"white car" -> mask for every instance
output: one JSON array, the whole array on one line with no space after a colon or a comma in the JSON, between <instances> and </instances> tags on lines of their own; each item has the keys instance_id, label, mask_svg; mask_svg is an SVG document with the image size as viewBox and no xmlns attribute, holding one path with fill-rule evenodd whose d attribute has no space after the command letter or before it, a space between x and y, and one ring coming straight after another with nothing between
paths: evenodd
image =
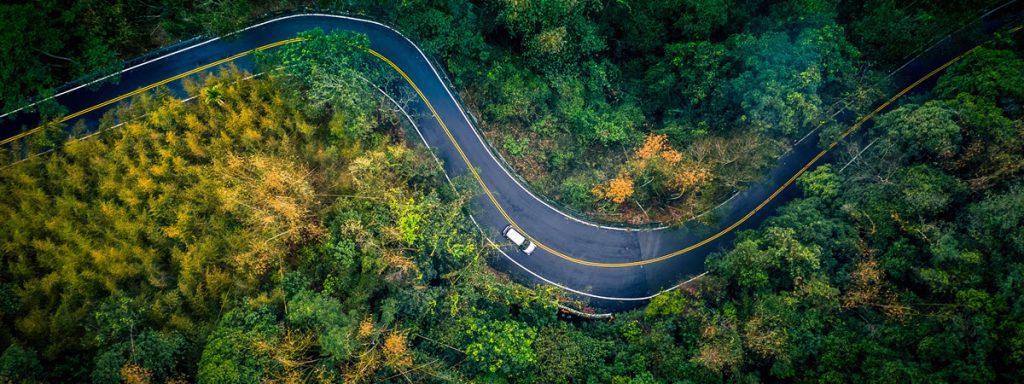
<instances>
[{"instance_id":1,"label":"white car","mask_svg":"<svg viewBox=\"0 0 1024 384\"><path fill-rule=\"evenodd\" d=\"M532 253L536 248L536 247L532 242L528 240L520 233L514 228L510 224L503 229L502 234L516 245L517 245L522 252L528 255Z\"/></svg>"}]
</instances>

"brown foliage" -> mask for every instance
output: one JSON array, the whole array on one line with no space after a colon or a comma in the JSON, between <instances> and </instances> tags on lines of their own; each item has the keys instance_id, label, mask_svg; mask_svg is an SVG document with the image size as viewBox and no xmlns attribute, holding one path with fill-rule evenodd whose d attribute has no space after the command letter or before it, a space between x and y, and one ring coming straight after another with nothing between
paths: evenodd
<instances>
[{"instance_id":1,"label":"brown foliage","mask_svg":"<svg viewBox=\"0 0 1024 384\"><path fill-rule=\"evenodd\" d=\"M412 358L409 354L407 342L405 335L397 332L391 332L385 339L383 346L384 356L388 365L394 367L408 367L412 365Z\"/></svg>"},{"instance_id":2,"label":"brown foliage","mask_svg":"<svg viewBox=\"0 0 1024 384\"><path fill-rule=\"evenodd\" d=\"M747 348L762 357L776 359L784 358L787 353L786 343L788 339L788 335L785 329L774 325L772 319L766 319L760 316L754 316L747 321L744 327L744 340Z\"/></svg>"},{"instance_id":3,"label":"brown foliage","mask_svg":"<svg viewBox=\"0 0 1024 384\"><path fill-rule=\"evenodd\" d=\"M375 328L373 320L368 317L361 321L358 329L358 333L359 337L366 338L374 334Z\"/></svg>"},{"instance_id":4,"label":"brown foliage","mask_svg":"<svg viewBox=\"0 0 1024 384\"><path fill-rule=\"evenodd\" d=\"M702 332L700 344L697 355L693 357L693 361L706 367L711 371L720 373L732 369L743 362L743 350L740 344L739 337L731 323L706 324Z\"/></svg>"},{"instance_id":5,"label":"brown foliage","mask_svg":"<svg viewBox=\"0 0 1024 384\"><path fill-rule=\"evenodd\" d=\"M317 344L317 335L312 332L308 332L291 329L286 329L284 334L277 340L261 340L256 343L255 350L261 354L270 357L283 369L275 372L274 377L268 378L267 382L295 383L304 382L309 368L319 360L319 358L310 356L310 352Z\"/></svg>"},{"instance_id":6,"label":"brown foliage","mask_svg":"<svg viewBox=\"0 0 1024 384\"><path fill-rule=\"evenodd\" d=\"M121 367L120 372L122 378L126 384L148 384L152 382L152 373L150 370L130 362Z\"/></svg>"},{"instance_id":7,"label":"brown foliage","mask_svg":"<svg viewBox=\"0 0 1024 384\"><path fill-rule=\"evenodd\" d=\"M220 171L224 185L217 190L225 211L240 216L247 226L255 230L252 240L253 250L234 257L235 262L245 270L261 275L274 260L281 257L288 246L299 244L322 235L324 231L316 218L315 209L318 203L310 176L312 172L300 165L282 158L266 155L235 156L230 154ZM282 247L276 244L287 245Z\"/></svg>"},{"instance_id":8,"label":"brown foliage","mask_svg":"<svg viewBox=\"0 0 1024 384\"><path fill-rule=\"evenodd\" d=\"M862 242L859 246L864 257L857 263L854 270L850 275L852 282L851 287L842 298L842 305L844 309L852 309L866 306L878 308L891 318L902 319L910 314L909 307L902 305L895 293L886 288L889 284L884 278L884 274L871 252Z\"/></svg>"}]
</instances>

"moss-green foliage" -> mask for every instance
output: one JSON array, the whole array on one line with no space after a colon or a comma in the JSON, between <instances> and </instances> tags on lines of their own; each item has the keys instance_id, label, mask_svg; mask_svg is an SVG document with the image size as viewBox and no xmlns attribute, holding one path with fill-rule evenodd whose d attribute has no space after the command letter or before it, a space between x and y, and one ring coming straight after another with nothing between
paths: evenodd
<instances>
[{"instance_id":1,"label":"moss-green foliage","mask_svg":"<svg viewBox=\"0 0 1024 384\"><path fill-rule=\"evenodd\" d=\"M868 1L848 1L840 2L840 11L850 20L853 41L865 52L880 62L889 63L897 63L903 60L909 55L935 41L951 31L953 26L960 25L978 16L982 9L991 9L1003 3L998 1L986 0L973 0L953 2L933 2L908 4L893 0L870 0Z\"/></svg>"},{"instance_id":2,"label":"moss-green foliage","mask_svg":"<svg viewBox=\"0 0 1024 384\"><path fill-rule=\"evenodd\" d=\"M11 367L29 364L34 353L60 377L81 381L116 382L135 373L156 380L191 376L203 350L198 380L251 382L258 378L286 376L298 368L280 362L273 350L275 343L295 343L298 357L317 349L316 358L336 365L349 362L367 345L353 340L358 324L372 315L368 308L391 289L425 284L477 260L479 247L462 217L463 195L450 192L428 154L404 147L403 138L391 136L393 117L375 110L377 94L353 76L337 86L364 96L328 102L327 107L298 102L316 83L295 77L247 81L244 74L228 69L224 75L186 85L195 95L217 89L216 101L183 102L160 95L144 95L119 113L122 117L147 115L84 140L72 139L50 154L30 158L2 171L0 186L3 191L4 249L3 290L4 344L18 342L5 359ZM289 270L302 270L301 279L283 279ZM253 361L237 353L247 347Z\"/></svg>"},{"instance_id":3,"label":"moss-green foliage","mask_svg":"<svg viewBox=\"0 0 1024 384\"><path fill-rule=\"evenodd\" d=\"M67 81L82 78L87 79L106 75L119 68L122 61L157 47L168 45L201 33L223 34L237 30L253 17L272 10L289 6L285 3L273 0L261 1L209 1L201 2L177 0L149 1L120 0L114 1L84 0L34 0L23 2L11 2L0 5L0 24L5 25L0 40L0 49L4 54L0 59L0 80L4 85L0 91L0 108L5 112L18 108L50 89Z\"/></svg>"},{"instance_id":4,"label":"moss-green foliage","mask_svg":"<svg viewBox=\"0 0 1024 384\"><path fill-rule=\"evenodd\" d=\"M841 174L826 166L806 175L801 183L808 197L790 203L757 231L741 234L735 249L709 259L708 265L729 288L722 309L737 308L737 327L746 357L737 369L774 380L826 379L831 382L919 381L1012 381L1024 367L1019 359L1021 310L1019 279L1021 257L1018 204L1021 190L1021 168L1002 165L1001 156L1019 159L1021 134L1018 109L1010 102L997 107L982 100L1012 98L1014 90L987 90L974 95L973 71L962 68L944 75L939 82L953 88L940 88L919 104L908 104L881 117L870 139L876 142ZM818 252L818 269L788 262L799 248L812 247ZM647 310L662 313L665 308L686 308L664 298ZM984 52L983 56L1018 60L1017 52ZM780 240L786 232L801 245L795 248ZM703 338L708 348L720 348L714 338ZM764 258L764 249L780 254ZM764 242L774 243L766 249L756 247Z\"/></svg>"},{"instance_id":5,"label":"moss-green foliage","mask_svg":"<svg viewBox=\"0 0 1024 384\"><path fill-rule=\"evenodd\" d=\"M536 361L533 345L536 337L536 329L514 321L494 321L483 323L478 320L474 319L466 322L466 333L470 341L466 349L467 358L477 365L482 372L499 373L506 376L519 375L530 370Z\"/></svg>"},{"instance_id":6,"label":"moss-green foliage","mask_svg":"<svg viewBox=\"0 0 1024 384\"><path fill-rule=\"evenodd\" d=\"M880 118L866 138L874 144L846 167L823 166L799 179L804 195L706 261L711 274L610 321L563 321L552 303L557 291L518 286L486 267L486 247L465 215L471 182L447 186L428 152L406 145L396 115L381 109L379 95L357 76L387 83L388 77L352 47L359 36L312 34L310 40L269 59L293 62L289 76L245 80L234 70L187 86L196 101L185 103L158 93L143 95L117 113L120 118L145 116L85 140L66 140L57 126L27 146L29 152L57 149L0 171L0 382L259 382L263 381L633 383L702 382L1014 382L1024 375L1024 162L1020 91L1012 85L1022 58L1013 41L977 51L940 77L935 92L918 96ZM510 151L547 169L558 196L586 208L592 181L614 176L603 165L651 132L663 133L684 156L734 137L778 139L805 131L855 82L850 65L890 63L977 6L967 1L946 10L926 1L896 8L895 2L745 1L739 4L687 0L631 2L409 2L340 6L374 15L401 28L443 60L486 122L514 138ZM78 32L53 37L11 18L34 18L64 3L3 5L4 17L44 49L78 42ZM224 30L243 22L244 2L214 2L197 15L205 29ZM23 94L52 73L44 66L4 91ZM20 46L9 59L26 71L39 64Z\"/></svg>"},{"instance_id":7,"label":"moss-green foliage","mask_svg":"<svg viewBox=\"0 0 1024 384\"><path fill-rule=\"evenodd\" d=\"M456 2L419 0L395 2L366 1L318 2L315 7L364 15L396 26L446 66L493 143L531 184L547 195L578 210L612 220L683 220L691 217L755 180L789 142L824 122L838 106L865 107L878 95L871 68L882 72L995 1L981 0L950 4L914 3L903 7L896 1L671 0L617 1L484 1ZM57 83L88 73L107 71L122 59L197 33L225 34L266 13L312 4L293 1L263 1L153 2L122 0L100 4L94 1L40 1L0 6L5 27L3 84L0 104L11 110ZM640 194L611 207L593 194L581 194L618 176L616 168L648 133L668 134L671 144L690 158L710 165L714 177L731 185L726 188L708 188L686 199ZM989 69L978 79L964 80L987 89L1011 84L1015 66L1009 61L980 55L951 70L969 65ZM347 97L327 81L314 88L310 101L321 108L328 100ZM324 55L352 49L346 45L322 44L306 53ZM708 153L698 140L710 138L726 144L725 150ZM757 134L755 150L727 138ZM713 165L718 163L744 163L757 172ZM42 150L60 143L59 129L50 142L37 141ZM319 71L338 72L330 64ZM991 60L1011 64L989 65Z\"/></svg>"}]
</instances>

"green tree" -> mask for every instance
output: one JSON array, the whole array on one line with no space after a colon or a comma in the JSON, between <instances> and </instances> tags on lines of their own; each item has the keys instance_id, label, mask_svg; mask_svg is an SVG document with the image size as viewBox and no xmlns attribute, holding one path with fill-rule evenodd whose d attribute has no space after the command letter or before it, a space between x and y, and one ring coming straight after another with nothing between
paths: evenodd
<instances>
[{"instance_id":1,"label":"green tree","mask_svg":"<svg viewBox=\"0 0 1024 384\"><path fill-rule=\"evenodd\" d=\"M496 2L497 21L503 25L510 35L520 41L529 66L545 73L559 73L576 68L593 54L606 48L605 38L599 34L598 27L589 16L593 13L600 11L603 6L600 2L589 0L562 2L527 0L529 1L506 1Z\"/></svg>"},{"instance_id":2,"label":"green tree","mask_svg":"<svg viewBox=\"0 0 1024 384\"><path fill-rule=\"evenodd\" d=\"M162 381L168 380L177 368L179 359L184 351L185 340L182 336L176 333L163 334L152 330L145 330L135 334L131 335L129 339L103 348L96 356L96 365L91 375L93 383L118 383L128 380L124 375L126 365L141 368L152 380Z\"/></svg>"},{"instance_id":3,"label":"green tree","mask_svg":"<svg viewBox=\"0 0 1024 384\"><path fill-rule=\"evenodd\" d=\"M349 358L357 346L353 344L356 323L344 312L340 303L335 299L313 292L304 290L297 293L289 300L287 319L290 324L314 330L319 336L319 344L323 354L335 361L340 362Z\"/></svg>"},{"instance_id":4,"label":"green tree","mask_svg":"<svg viewBox=\"0 0 1024 384\"><path fill-rule=\"evenodd\" d=\"M821 200L830 201L838 195L841 186L839 177L833 172L830 164L824 164L816 168L812 171L804 174L797 180L798 185L808 194L823 199Z\"/></svg>"},{"instance_id":5,"label":"green tree","mask_svg":"<svg viewBox=\"0 0 1024 384\"><path fill-rule=\"evenodd\" d=\"M708 259L709 270L719 273L728 279L736 282L737 286L755 291L764 290L773 287L789 287L797 281L808 279L820 270L820 247L814 244L804 245L794 238L795 230L788 228L768 227L764 236L755 236L753 232L744 232L738 239L734 249L718 257Z\"/></svg>"},{"instance_id":6,"label":"green tree","mask_svg":"<svg viewBox=\"0 0 1024 384\"><path fill-rule=\"evenodd\" d=\"M699 41L708 39L712 33L726 25L730 14L728 2L719 0L657 0L653 1L625 1L608 4L605 13L610 16L624 14L629 16L607 21L611 27L623 29L625 34L623 39L609 42L613 47L627 54L649 55L659 50L663 42L690 41Z\"/></svg>"},{"instance_id":7,"label":"green tree","mask_svg":"<svg viewBox=\"0 0 1024 384\"><path fill-rule=\"evenodd\" d=\"M777 32L768 32L759 36L736 34L729 40L734 47L730 52L731 59L741 65L739 74L730 82L731 92L740 103L742 111L738 123L749 126L757 131L792 137L821 122L821 114L823 110L822 87L840 80L843 75L851 72L853 62L860 54L844 37L843 28L834 24L818 28L805 29L793 40L788 34ZM779 52L790 52L784 55Z\"/></svg>"},{"instance_id":8,"label":"green tree","mask_svg":"<svg viewBox=\"0 0 1024 384\"><path fill-rule=\"evenodd\" d=\"M961 93L967 93L1014 106L1018 108L1024 103L1024 91L1012 84L1024 83L1024 60L1018 55L1011 51L991 49L982 47L977 49L956 64L952 65L936 84L935 93L942 98L952 99Z\"/></svg>"},{"instance_id":9,"label":"green tree","mask_svg":"<svg viewBox=\"0 0 1024 384\"><path fill-rule=\"evenodd\" d=\"M926 161L952 158L959 152L962 139L961 128L955 120L955 112L944 103L939 101L929 101L919 106L915 105L909 105L901 107L877 119L876 129L884 134L887 140L891 140L897 144L900 152L906 156L906 161Z\"/></svg>"},{"instance_id":10,"label":"green tree","mask_svg":"<svg viewBox=\"0 0 1024 384\"><path fill-rule=\"evenodd\" d=\"M476 318L470 318L463 321L468 343L465 349L468 357L480 371L494 374L500 372L501 375L524 375L536 364L536 354L533 347L537 334L537 329L513 320L498 320L488 321Z\"/></svg>"},{"instance_id":11,"label":"green tree","mask_svg":"<svg viewBox=\"0 0 1024 384\"><path fill-rule=\"evenodd\" d=\"M594 338L564 323L558 323L551 326L544 327L539 330L533 348L536 352L536 372L531 375L531 379L539 382L552 383L568 383L574 380L589 376L590 371L602 365L610 347L609 343Z\"/></svg>"},{"instance_id":12,"label":"green tree","mask_svg":"<svg viewBox=\"0 0 1024 384\"><path fill-rule=\"evenodd\" d=\"M204 346L198 368L197 383L245 383L258 382L262 378L272 375L279 368L267 353L258 346L264 343L273 343L275 339L281 335L282 330L273 311L267 307L263 306L255 308L237 308L226 313L218 323Z\"/></svg>"},{"instance_id":13,"label":"green tree","mask_svg":"<svg viewBox=\"0 0 1024 384\"><path fill-rule=\"evenodd\" d=\"M32 383L43 382L44 371L35 351L31 349L23 347L17 344L10 344L4 351L0 358L0 381L14 383Z\"/></svg>"},{"instance_id":14,"label":"green tree","mask_svg":"<svg viewBox=\"0 0 1024 384\"><path fill-rule=\"evenodd\" d=\"M992 252L991 256L997 264L1010 263L1009 256L1024 254L1024 213L1020 208L1024 208L1024 186L1016 185L1005 192L993 194L982 200L969 205L966 210L967 216L966 224L969 236L984 245Z\"/></svg>"},{"instance_id":15,"label":"green tree","mask_svg":"<svg viewBox=\"0 0 1024 384\"><path fill-rule=\"evenodd\" d=\"M938 215L950 208L951 204L957 201L965 191L961 181L932 167L918 165L899 170L895 176L895 187L901 197L896 201L903 206L899 211L909 217L918 215L933 216Z\"/></svg>"},{"instance_id":16,"label":"green tree","mask_svg":"<svg viewBox=\"0 0 1024 384\"><path fill-rule=\"evenodd\" d=\"M305 40L298 43L285 45L273 53L260 56L260 67L271 69L282 67L295 79L306 86L302 89L308 103L307 110L315 116L325 116L327 111L332 108L349 111L365 109L367 102L377 98L366 99L365 95L369 94L367 80L381 83L387 74L394 76L393 69L382 67L382 62L365 51L370 45L366 35L347 32L326 33L318 28L310 31L299 33L298 37ZM361 137L369 132L371 124L365 121L345 127L348 132L337 136ZM348 117L341 113L334 115L340 117Z\"/></svg>"},{"instance_id":17,"label":"green tree","mask_svg":"<svg viewBox=\"0 0 1024 384\"><path fill-rule=\"evenodd\" d=\"M725 78L729 71L729 63L725 61L728 47L723 44L702 41L671 44L665 47L665 56L650 67L645 74L646 91L643 106L646 113L656 116L665 114L666 118L690 116L682 112L697 108L703 104L708 109L721 108L725 103L722 95ZM694 130L698 127L687 127Z\"/></svg>"},{"instance_id":18,"label":"green tree","mask_svg":"<svg viewBox=\"0 0 1024 384\"><path fill-rule=\"evenodd\" d=\"M627 144L637 141L638 129L645 119L637 106L629 104L605 111L601 112L594 120L589 122L589 129L583 137L584 138L606 145L617 144Z\"/></svg>"},{"instance_id":19,"label":"green tree","mask_svg":"<svg viewBox=\"0 0 1024 384\"><path fill-rule=\"evenodd\" d=\"M113 71L121 65L116 51L138 43L139 36L134 28L117 26L119 23L108 23L112 19L125 19L129 10L119 7L101 6L90 1L75 2L63 1L0 5L0 23L6 26L0 47L6 54L0 60L0 79L5 85L0 92L0 106L5 112L22 107L50 87L74 78L96 73L105 74Z\"/></svg>"},{"instance_id":20,"label":"green tree","mask_svg":"<svg viewBox=\"0 0 1024 384\"><path fill-rule=\"evenodd\" d=\"M492 92L494 102L485 107L485 111L491 119L501 122L516 122L527 124L541 118L548 113L546 106L551 96L551 91L546 83L538 76L530 72L517 69L513 64L506 62L497 64L487 72L486 77L495 88Z\"/></svg>"},{"instance_id":21,"label":"green tree","mask_svg":"<svg viewBox=\"0 0 1024 384\"><path fill-rule=\"evenodd\" d=\"M993 101L961 92L957 98L946 102L948 106L956 112L956 121L961 125L963 137L960 156L945 162L944 167L955 171L970 182L973 188L989 186L1011 178L1020 172L1024 164L1024 152L1015 150L1024 144L1024 134L1014 127L1014 122L1004 114L1002 109Z\"/></svg>"}]
</instances>

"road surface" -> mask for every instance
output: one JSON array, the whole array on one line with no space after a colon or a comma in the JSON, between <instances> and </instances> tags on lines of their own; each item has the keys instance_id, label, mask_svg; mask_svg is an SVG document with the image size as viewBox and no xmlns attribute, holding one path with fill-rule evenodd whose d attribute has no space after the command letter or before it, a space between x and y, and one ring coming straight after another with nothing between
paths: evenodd
<instances>
[{"instance_id":1,"label":"road surface","mask_svg":"<svg viewBox=\"0 0 1024 384\"><path fill-rule=\"evenodd\" d=\"M192 41L131 65L119 74L119 80L72 88L60 92L54 98L71 112L65 119L69 126L81 119L94 128L102 114L136 94L162 85L183 96L180 79L216 70L220 65L232 63L244 70L253 69L252 52L296 43L297 33L316 28L331 31L344 30L368 35L371 52L403 76L419 97L409 108L418 132L451 177L467 175L480 184L481 192L474 200L472 217L487 237L503 250L492 264L523 284L552 284L600 309L619 310L634 307L703 273L706 255L725 249L737 231L755 227L784 203L800 194L791 184L799 175L830 159L830 150L843 139L870 124L870 118L883 111L905 93L929 87L938 72L968 54L981 41L979 37L1017 21L1019 6L992 12L979 20L972 33L946 40L894 73L893 81L905 88L870 114L856 119L841 114L836 118L849 121L849 131L825 150L819 149L816 132L810 134L784 155L763 181L742 192L715 210L716 225L705 226L690 222L682 228L621 228L603 227L563 213L536 196L507 170L478 132L440 71L414 43L386 25L353 17L318 14L304 14L279 17L247 28L229 37ZM38 115L18 110L5 114L0 126L0 143L4 144L30 136L38 124ZM532 255L524 255L502 237L499 232L510 223L539 246Z\"/></svg>"}]
</instances>

